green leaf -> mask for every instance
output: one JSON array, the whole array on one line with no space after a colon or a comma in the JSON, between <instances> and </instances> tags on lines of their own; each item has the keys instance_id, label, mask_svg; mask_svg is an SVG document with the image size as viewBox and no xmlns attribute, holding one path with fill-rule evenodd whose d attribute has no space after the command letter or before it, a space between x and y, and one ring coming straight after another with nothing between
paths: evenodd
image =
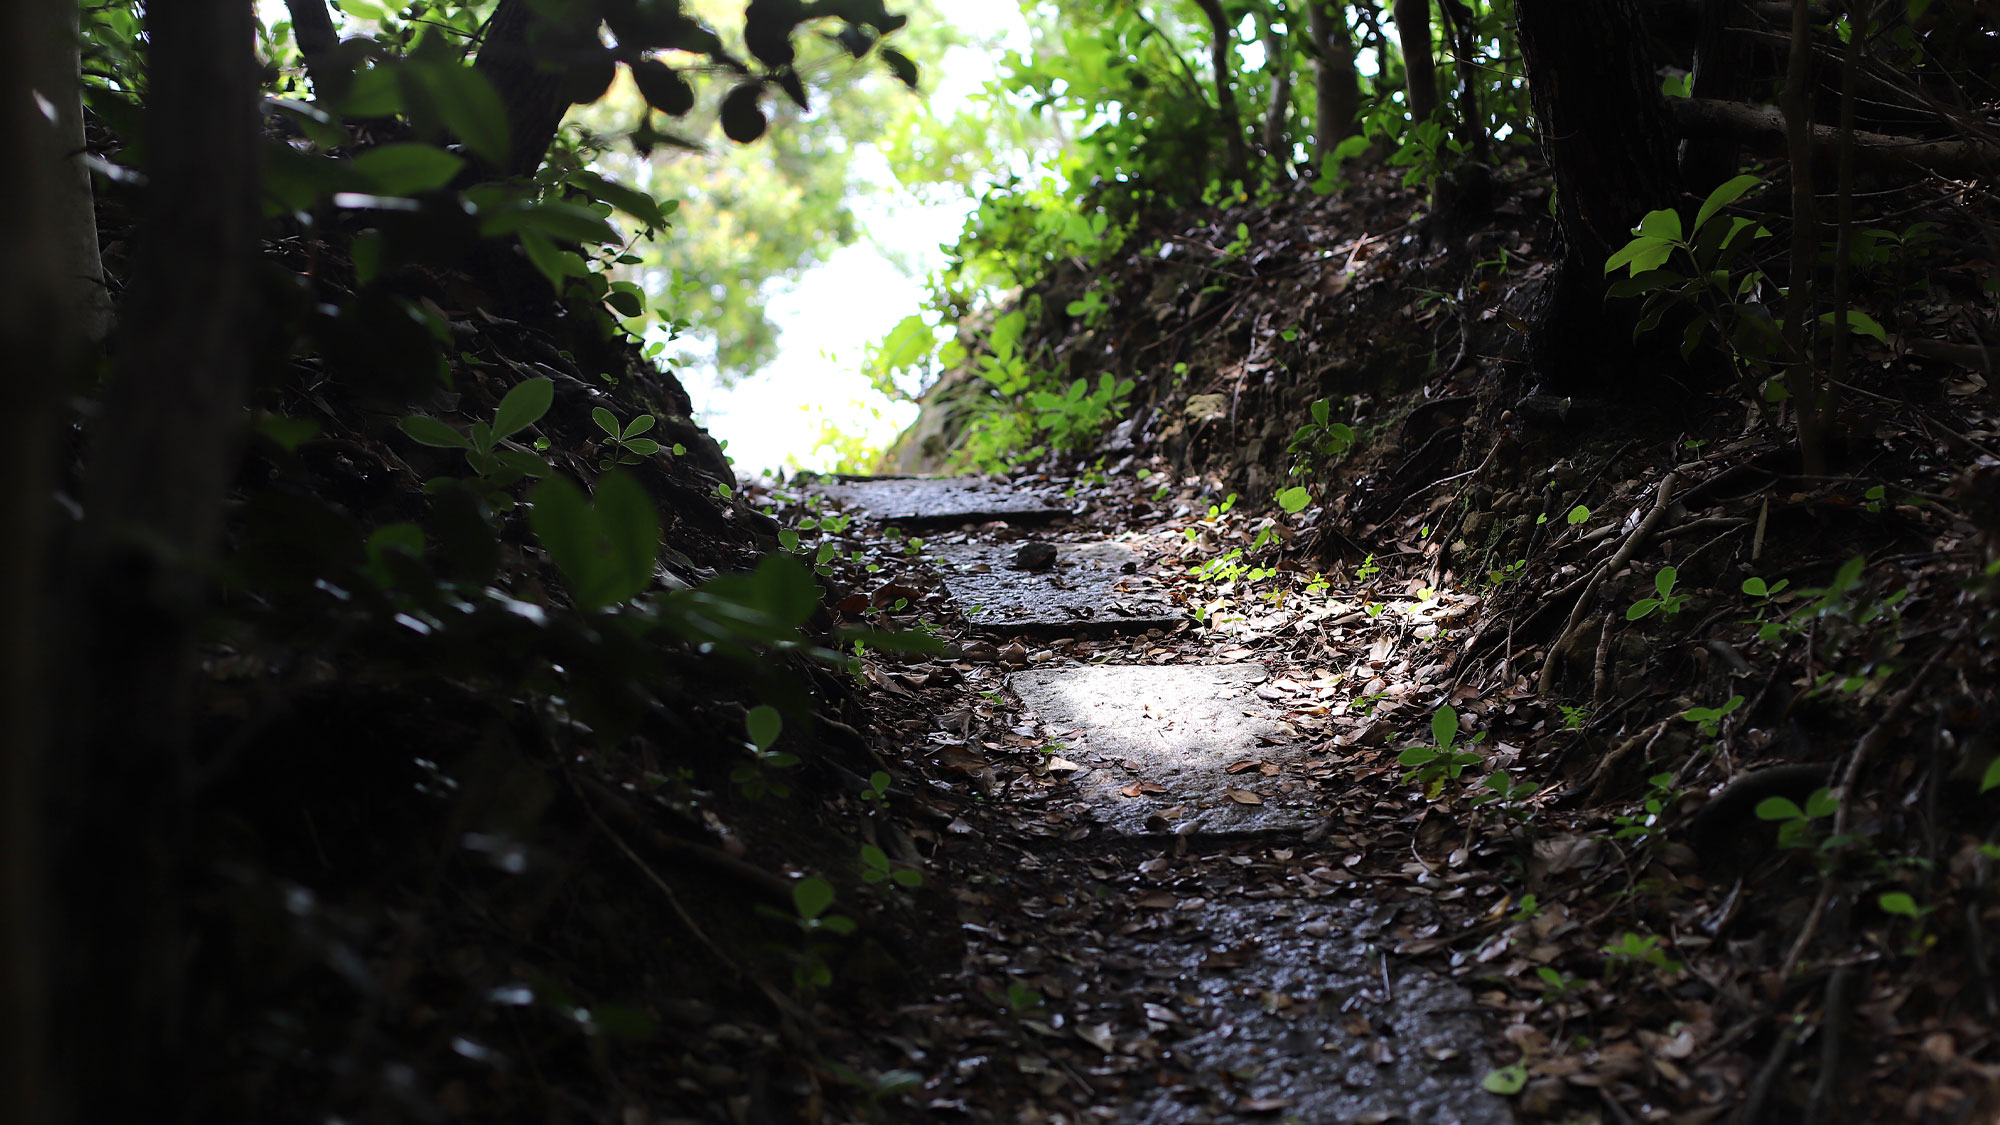
<instances>
[{"instance_id":1,"label":"green leaf","mask_svg":"<svg viewBox=\"0 0 2000 1125\"><path fill-rule=\"evenodd\" d=\"M775 742L781 733L783 724L782 715L773 707L766 705L752 707L746 714L746 731L753 745L760 751L768 750Z\"/></svg>"},{"instance_id":2,"label":"green leaf","mask_svg":"<svg viewBox=\"0 0 2000 1125\"><path fill-rule=\"evenodd\" d=\"M492 432L495 441L504 440L539 421L550 407L553 396L553 381L547 377L535 377L523 381L509 390L496 409Z\"/></svg>"},{"instance_id":3,"label":"green leaf","mask_svg":"<svg viewBox=\"0 0 2000 1125\"><path fill-rule=\"evenodd\" d=\"M1759 177L1745 174L1732 178L1713 190L1698 209L1693 229L1699 231L1713 215L1762 183Z\"/></svg>"},{"instance_id":4,"label":"green leaf","mask_svg":"<svg viewBox=\"0 0 2000 1125\"><path fill-rule=\"evenodd\" d=\"M1649 212L1641 221L1636 231L1638 235L1675 243L1683 238L1682 222L1678 212L1672 209L1661 209Z\"/></svg>"},{"instance_id":5,"label":"green leaf","mask_svg":"<svg viewBox=\"0 0 2000 1125\"><path fill-rule=\"evenodd\" d=\"M519 235L522 248L538 271L548 280L552 288L559 294L564 291L564 278L583 275L588 272L579 255L558 248L544 235L536 231L524 230Z\"/></svg>"},{"instance_id":6,"label":"green leaf","mask_svg":"<svg viewBox=\"0 0 2000 1125\"><path fill-rule=\"evenodd\" d=\"M1452 746L1460 730L1460 720L1456 711L1449 706L1442 706L1434 713L1431 723L1431 731L1437 747L1441 749L1447 749Z\"/></svg>"},{"instance_id":7,"label":"green leaf","mask_svg":"<svg viewBox=\"0 0 2000 1125\"><path fill-rule=\"evenodd\" d=\"M1438 759L1439 755L1436 749L1431 747L1418 746L1407 748L1398 754L1397 761L1399 765L1414 767L1428 764Z\"/></svg>"},{"instance_id":8,"label":"green leaf","mask_svg":"<svg viewBox=\"0 0 2000 1125\"><path fill-rule=\"evenodd\" d=\"M1512 1096L1522 1092L1528 1080L1528 1073L1525 1067L1517 1063L1490 1071L1482 1080L1482 1088L1491 1093L1502 1096Z\"/></svg>"},{"instance_id":9,"label":"green leaf","mask_svg":"<svg viewBox=\"0 0 2000 1125\"><path fill-rule=\"evenodd\" d=\"M1922 912L1911 895L1904 892L1885 892L1878 897L1878 904L1884 912L1911 918L1921 918Z\"/></svg>"},{"instance_id":10,"label":"green leaf","mask_svg":"<svg viewBox=\"0 0 2000 1125\"><path fill-rule=\"evenodd\" d=\"M624 439L623 444L629 453L642 457L649 457L658 453L661 448L659 442L646 438L638 438L634 439Z\"/></svg>"},{"instance_id":11,"label":"green leaf","mask_svg":"<svg viewBox=\"0 0 2000 1125\"><path fill-rule=\"evenodd\" d=\"M814 876L799 880L793 887L793 900L798 916L806 920L818 919L835 901L835 890L825 879Z\"/></svg>"},{"instance_id":12,"label":"green leaf","mask_svg":"<svg viewBox=\"0 0 2000 1125\"><path fill-rule=\"evenodd\" d=\"M1829 587L1829 593L1842 593L1856 585L1865 566L1865 556L1857 555L1845 561L1839 569Z\"/></svg>"},{"instance_id":13,"label":"green leaf","mask_svg":"<svg viewBox=\"0 0 2000 1125\"><path fill-rule=\"evenodd\" d=\"M382 145L362 152L353 159L353 167L367 178L375 191L388 196L406 196L439 189L449 184L466 163L463 159L432 145L410 142Z\"/></svg>"},{"instance_id":14,"label":"green leaf","mask_svg":"<svg viewBox=\"0 0 2000 1125\"><path fill-rule=\"evenodd\" d=\"M1663 599L1671 596L1677 580L1677 568L1670 566L1661 568L1656 574L1654 581L1655 589Z\"/></svg>"},{"instance_id":15,"label":"green leaf","mask_svg":"<svg viewBox=\"0 0 2000 1125\"><path fill-rule=\"evenodd\" d=\"M618 241L618 234L600 214L584 206L556 201L531 202L518 201L481 214L480 226L482 236L495 237L507 234L534 232L547 238L589 244L604 244Z\"/></svg>"},{"instance_id":16,"label":"green leaf","mask_svg":"<svg viewBox=\"0 0 2000 1125\"><path fill-rule=\"evenodd\" d=\"M1996 756L1987 766L1982 777L1978 791L1983 794L2000 786L2000 756Z\"/></svg>"},{"instance_id":17,"label":"green leaf","mask_svg":"<svg viewBox=\"0 0 2000 1125\"><path fill-rule=\"evenodd\" d=\"M1634 277L1662 266L1670 257L1675 244L1671 241L1643 235L1636 238L1612 255L1606 262L1605 271L1607 275L1622 266L1629 266L1629 274Z\"/></svg>"},{"instance_id":18,"label":"green leaf","mask_svg":"<svg viewBox=\"0 0 2000 1125\"><path fill-rule=\"evenodd\" d=\"M1830 789L1822 787L1810 795L1805 806L1805 812L1808 817L1821 818L1832 815L1837 809L1838 803Z\"/></svg>"},{"instance_id":19,"label":"green leaf","mask_svg":"<svg viewBox=\"0 0 2000 1125\"><path fill-rule=\"evenodd\" d=\"M634 438L651 430L656 424L656 417L651 414L640 414L625 426L622 437L628 439Z\"/></svg>"},{"instance_id":20,"label":"green leaf","mask_svg":"<svg viewBox=\"0 0 2000 1125\"><path fill-rule=\"evenodd\" d=\"M1770 592L1765 581L1759 577L1752 577L1745 580L1741 586L1741 590L1744 594L1756 597L1766 597Z\"/></svg>"},{"instance_id":21,"label":"green leaf","mask_svg":"<svg viewBox=\"0 0 2000 1125\"><path fill-rule=\"evenodd\" d=\"M602 406L592 408L591 416L595 424L607 435L616 439L620 434L620 426L614 414Z\"/></svg>"},{"instance_id":22,"label":"green leaf","mask_svg":"<svg viewBox=\"0 0 2000 1125\"><path fill-rule=\"evenodd\" d=\"M571 585L573 595L580 607L585 605L584 591L594 585L602 568L598 560L596 517L582 491L566 477L557 475L546 479L530 493L529 523L543 548Z\"/></svg>"},{"instance_id":23,"label":"green leaf","mask_svg":"<svg viewBox=\"0 0 2000 1125\"><path fill-rule=\"evenodd\" d=\"M455 138L493 168L505 168L510 161L511 145L508 117L503 102L487 76L455 59L406 60L405 77L423 88L435 113Z\"/></svg>"},{"instance_id":24,"label":"green leaf","mask_svg":"<svg viewBox=\"0 0 2000 1125\"><path fill-rule=\"evenodd\" d=\"M1631 621L1641 620L1658 608L1661 603L1658 599L1647 598L1638 600L1631 605L1626 612L1626 620Z\"/></svg>"},{"instance_id":25,"label":"green leaf","mask_svg":"<svg viewBox=\"0 0 2000 1125\"><path fill-rule=\"evenodd\" d=\"M1304 487L1293 487L1281 490L1276 495L1276 501L1286 513L1295 514L1301 511L1311 503L1310 491Z\"/></svg>"},{"instance_id":26,"label":"green leaf","mask_svg":"<svg viewBox=\"0 0 2000 1125\"><path fill-rule=\"evenodd\" d=\"M1566 519L1567 525L1574 526L1588 521L1591 515L1591 510L1586 506L1578 504L1567 513Z\"/></svg>"},{"instance_id":27,"label":"green leaf","mask_svg":"<svg viewBox=\"0 0 2000 1125\"><path fill-rule=\"evenodd\" d=\"M1759 802L1755 807L1755 814L1759 820L1774 821L1806 820L1805 812L1794 802L1784 797L1769 797Z\"/></svg>"},{"instance_id":28,"label":"green leaf","mask_svg":"<svg viewBox=\"0 0 2000 1125\"><path fill-rule=\"evenodd\" d=\"M440 421L425 415L410 415L399 420L398 427L408 436L423 445L440 448L453 448L469 450L474 448L472 442L457 431Z\"/></svg>"},{"instance_id":29,"label":"green leaf","mask_svg":"<svg viewBox=\"0 0 2000 1125\"><path fill-rule=\"evenodd\" d=\"M588 171L572 172L565 181L590 197L605 203L638 219L649 227L659 228L667 225L666 217L658 200L645 192Z\"/></svg>"},{"instance_id":30,"label":"green leaf","mask_svg":"<svg viewBox=\"0 0 2000 1125\"><path fill-rule=\"evenodd\" d=\"M256 432L288 453L294 452L300 445L321 434L321 427L313 419L298 419L275 415L269 415L257 421Z\"/></svg>"},{"instance_id":31,"label":"green leaf","mask_svg":"<svg viewBox=\"0 0 2000 1125\"><path fill-rule=\"evenodd\" d=\"M602 592L606 605L626 601L653 585L660 545L660 519L652 498L634 478L624 472L611 472L597 481L595 501L607 557L609 584Z\"/></svg>"},{"instance_id":32,"label":"green leaf","mask_svg":"<svg viewBox=\"0 0 2000 1125\"><path fill-rule=\"evenodd\" d=\"M1887 341L1886 331L1882 325L1868 314L1857 309L1850 309L1847 313L1847 322L1851 331L1871 337L1886 345ZM1830 326L1833 322L1834 313L1828 312L1819 317L1819 324Z\"/></svg>"}]
</instances>

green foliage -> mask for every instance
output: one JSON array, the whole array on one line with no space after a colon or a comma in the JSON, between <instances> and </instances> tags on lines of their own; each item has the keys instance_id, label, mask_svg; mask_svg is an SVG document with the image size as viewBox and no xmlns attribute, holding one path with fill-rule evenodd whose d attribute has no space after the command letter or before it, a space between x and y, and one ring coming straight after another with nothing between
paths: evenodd
<instances>
[{"instance_id":1,"label":"green foliage","mask_svg":"<svg viewBox=\"0 0 2000 1125\"><path fill-rule=\"evenodd\" d=\"M660 520L650 497L632 477L615 470L600 478L590 499L567 478L553 475L535 488L530 497L530 525L552 561L562 570L578 608L589 612L627 601L653 585L659 548Z\"/></svg>"},{"instance_id":2,"label":"green foliage","mask_svg":"<svg viewBox=\"0 0 2000 1125\"><path fill-rule=\"evenodd\" d=\"M601 406L592 409L593 422L606 436L609 453L598 461L600 470L608 472L617 465L635 466L644 463L645 459L661 452L659 442L640 436L652 430L656 419L650 414L641 414L622 427L612 412Z\"/></svg>"},{"instance_id":3,"label":"green foliage","mask_svg":"<svg viewBox=\"0 0 2000 1125\"><path fill-rule=\"evenodd\" d=\"M1635 237L1606 261L1607 275L1625 269L1627 277L1610 285L1611 296L1644 298L1635 333L1642 334L1660 325L1667 314L1678 311L1689 316L1680 346L1683 356L1690 356L1706 337L1721 344L1742 379L1773 364L1782 351L1782 327L1757 299L1773 283L1750 255L1753 242L1771 233L1757 221L1737 215L1715 223L1723 211L1763 184L1757 176L1740 175L1717 187L1701 204L1691 225L1684 230L1681 215L1672 209L1649 212L1635 229Z\"/></svg>"},{"instance_id":4,"label":"green foliage","mask_svg":"<svg viewBox=\"0 0 2000 1125\"><path fill-rule=\"evenodd\" d=\"M497 407L493 423L474 422L468 436L427 415L410 415L399 420L398 426L408 437L426 446L463 450L467 463L488 493L495 493L528 476L543 477L550 469L542 457L524 450L500 448L502 444L541 420L553 399L553 381L545 377L526 379L509 390Z\"/></svg>"},{"instance_id":5,"label":"green foliage","mask_svg":"<svg viewBox=\"0 0 2000 1125\"><path fill-rule=\"evenodd\" d=\"M1662 568L1655 574L1654 585L1656 596L1636 600L1627 610L1626 617L1629 622L1639 620L1657 611L1668 617L1674 616L1683 610L1688 595L1674 593L1678 574L1677 567L1667 566Z\"/></svg>"},{"instance_id":6,"label":"green foliage","mask_svg":"<svg viewBox=\"0 0 2000 1125\"><path fill-rule=\"evenodd\" d=\"M908 865L893 862L880 847L865 844L860 850L861 874L863 881L869 884L887 884L908 889L913 889L923 884L922 872Z\"/></svg>"},{"instance_id":7,"label":"green foliage","mask_svg":"<svg viewBox=\"0 0 2000 1125\"><path fill-rule=\"evenodd\" d=\"M1294 458L1290 473L1296 475L1322 467L1343 457L1353 448L1356 438L1353 429L1344 423L1330 421L1330 401L1318 398L1310 406L1311 421L1302 425L1295 431L1287 445L1286 452Z\"/></svg>"},{"instance_id":8,"label":"green foliage","mask_svg":"<svg viewBox=\"0 0 2000 1125\"><path fill-rule=\"evenodd\" d=\"M1744 705L1744 696L1734 695L1719 708L1706 708L1698 707L1686 709L1682 716L1686 720L1696 723L1699 731L1705 738L1714 738L1719 734L1722 721Z\"/></svg>"},{"instance_id":9,"label":"green foliage","mask_svg":"<svg viewBox=\"0 0 2000 1125\"><path fill-rule=\"evenodd\" d=\"M1448 705L1442 705L1434 712L1431 722L1433 741L1430 745L1411 746L1398 754L1397 764L1410 768L1402 780L1418 785L1429 799L1435 800L1443 790L1446 780L1456 780L1467 768L1481 764L1485 760L1484 755L1470 747L1486 738L1483 730L1468 743L1459 744L1460 720L1458 713Z\"/></svg>"},{"instance_id":10,"label":"green foliage","mask_svg":"<svg viewBox=\"0 0 2000 1125\"><path fill-rule=\"evenodd\" d=\"M1803 849L1815 847L1821 843L1813 822L1830 817L1837 811L1838 803L1829 789L1821 788L1810 795L1803 807L1786 797L1769 797L1759 802L1754 811L1759 820L1778 822L1778 842L1782 847Z\"/></svg>"},{"instance_id":11,"label":"green foliage","mask_svg":"<svg viewBox=\"0 0 2000 1125\"><path fill-rule=\"evenodd\" d=\"M1614 977L1622 968L1643 966L1651 968L1664 977L1679 973L1683 967L1681 963L1668 957L1661 936L1626 932L1620 938L1604 947L1603 951L1607 956L1606 975Z\"/></svg>"},{"instance_id":12,"label":"green foliage","mask_svg":"<svg viewBox=\"0 0 2000 1125\"><path fill-rule=\"evenodd\" d=\"M1658 773L1648 779L1649 791L1638 811L1619 815L1613 821L1620 826L1614 834L1615 839L1637 839L1649 841L1664 838L1664 815L1680 795L1673 787L1674 775L1670 773Z\"/></svg>"}]
</instances>

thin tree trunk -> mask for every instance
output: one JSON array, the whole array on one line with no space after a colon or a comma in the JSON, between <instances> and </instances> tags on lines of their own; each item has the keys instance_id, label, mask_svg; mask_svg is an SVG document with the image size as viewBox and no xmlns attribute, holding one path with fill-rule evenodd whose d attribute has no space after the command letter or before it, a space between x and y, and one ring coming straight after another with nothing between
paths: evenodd
<instances>
[{"instance_id":1,"label":"thin tree trunk","mask_svg":"<svg viewBox=\"0 0 2000 1125\"><path fill-rule=\"evenodd\" d=\"M59 405L78 336L72 306L63 299L64 260L53 216L66 186L67 170L56 160L30 158L0 181L0 356L0 390L8 405L0 414L0 532L8 544L0 553L0 1120L21 1125L45 1125L52 1120L49 1032L45 792L49 710L44 621L48 513L52 505L53 457ZM73 0L26 0L0 7L0 152L37 154L56 148L51 129L35 110L34 76L49 72L48 55L74 51L57 33L77 16Z\"/></svg>"},{"instance_id":2,"label":"thin tree trunk","mask_svg":"<svg viewBox=\"0 0 2000 1125\"><path fill-rule=\"evenodd\" d=\"M1437 85L1435 61L1431 43L1430 0L1393 0L1392 17L1396 24L1406 75L1406 98L1413 125L1428 121L1435 113L1437 106Z\"/></svg>"},{"instance_id":3,"label":"thin tree trunk","mask_svg":"<svg viewBox=\"0 0 2000 1125\"><path fill-rule=\"evenodd\" d=\"M564 72L558 67L545 65L535 52L531 35L536 18L531 0L501 0L487 24L475 62L476 69L491 81L507 110L510 123L511 157L505 173L518 176L530 176L539 168L570 104L564 92Z\"/></svg>"},{"instance_id":4,"label":"thin tree trunk","mask_svg":"<svg viewBox=\"0 0 2000 1125\"><path fill-rule=\"evenodd\" d=\"M1271 78L1270 94L1262 130L1261 143L1264 152L1281 168L1289 170L1291 163L1288 140L1287 121L1290 110L1292 75L1288 46L1289 15L1282 0L1275 0L1263 16L1262 42L1265 48L1266 62ZM1281 19L1287 23L1287 32L1281 33L1277 27Z\"/></svg>"},{"instance_id":5,"label":"thin tree trunk","mask_svg":"<svg viewBox=\"0 0 2000 1125\"><path fill-rule=\"evenodd\" d=\"M71 723L57 787L63 838L56 874L64 895L59 1065L69 1099L62 1119L83 1123L181 1120L185 1110L180 988L187 948L182 920L181 819L185 812L196 645L227 483L234 472L254 332L259 219L257 77L252 7L237 0L181 0L148 7L148 190L118 368L104 394L84 493L86 518L67 615L74 631L65 685Z\"/></svg>"},{"instance_id":6,"label":"thin tree trunk","mask_svg":"<svg viewBox=\"0 0 2000 1125\"><path fill-rule=\"evenodd\" d=\"M1346 20L1344 6L1331 0L1306 0L1310 33L1316 49L1315 166L1321 168L1339 143L1353 133L1360 102L1358 77L1352 39Z\"/></svg>"},{"instance_id":7,"label":"thin tree trunk","mask_svg":"<svg viewBox=\"0 0 2000 1125\"><path fill-rule=\"evenodd\" d=\"M1692 96L1736 102L1745 100L1750 92L1750 39L1729 31L1733 19L1740 26L1746 7L1744 0L1701 0L1699 34L1694 62ZM1704 196L1737 172L1738 148L1730 137L1714 134L1689 135L1682 143L1680 158L1681 172L1691 192Z\"/></svg>"},{"instance_id":8,"label":"thin tree trunk","mask_svg":"<svg viewBox=\"0 0 2000 1125\"><path fill-rule=\"evenodd\" d=\"M317 95L324 96L329 92L323 86L340 81L340 76L329 73L328 66L339 41L326 0L286 0L286 7L291 18L294 39L301 53L307 73Z\"/></svg>"},{"instance_id":9,"label":"thin tree trunk","mask_svg":"<svg viewBox=\"0 0 2000 1125\"><path fill-rule=\"evenodd\" d=\"M1476 61L1472 23L1475 13L1460 0L1440 0L1440 11L1454 47L1458 85L1459 119L1454 133L1474 161L1484 164L1490 161L1487 125L1479 100L1478 92L1484 77Z\"/></svg>"},{"instance_id":10,"label":"thin tree trunk","mask_svg":"<svg viewBox=\"0 0 2000 1125\"><path fill-rule=\"evenodd\" d=\"M1852 334L1847 319L1850 310L1854 221L1854 128L1859 57L1866 39L1864 31L1866 16L1860 5L1850 0L1848 14L1853 31L1843 53L1839 128L1840 146L1837 167L1836 237L1832 302L1833 317L1830 365L1825 390L1826 418L1832 420L1839 408L1839 387L1847 381L1852 349Z\"/></svg>"},{"instance_id":11,"label":"thin tree trunk","mask_svg":"<svg viewBox=\"0 0 2000 1125\"><path fill-rule=\"evenodd\" d=\"M46 48L38 53L42 78L36 86L56 112L55 129L43 131L42 159L52 160L66 169L57 182L61 189L50 209L63 257L61 278L82 335L91 342L102 342L112 330L112 304L103 273L90 174L84 162L85 142L78 30L79 7L72 3L61 6L58 27L38 41Z\"/></svg>"},{"instance_id":12,"label":"thin tree trunk","mask_svg":"<svg viewBox=\"0 0 2000 1125\"><path fill-rule=\"evenodd\" d=\"M1228 162L1226 172L1228 179L1248 183L1247 147L1243 133L1242 120L1235 98L1230 60L1233 31L1221 6L1220 0L1195 0L1211 26L1210 59L1217 93L1218 127L1224 134Z\"/></svg>"},{"instance_id":13,"label":"thin tree trunk","mask_svg":"<svg viewBox=\"0 0 2000 1125\"><path fill-rule=\"evenodd\" d=\"M1603 265L1612 250L1630 241L1630 229L1647 211L1675 205L1679 195L1670 122L1644 48L1645 40L1635 0L1596 0L1586 5L1557 0L1517 0L1517 31L1542 148L1555 176L1562 255L1557 273L1540 295L1529 337L1529 355L1537 374L1553 388L1572 392L1598 383L1604 357L1630 351L1630 320L1605 306Z\"/></svg>"},{"instance_id":14,"label":"thin tree trunk","mask_svg":"<svg viewBox=\"0 0 2000 1125\"><path fill-rule=\"evenodd\" d=\"M1786 383L1792 395L1804 472L1811 477L1825 474L1824 411L1821 380L1808 343L1810 336L1805 323L1812 305L1813 273L1819 240L1813 182L1810 104L1811 58L1809 0L1793 0L1790 55L1781 102L1787 128L1793 226L1789 283L1785 305L1784 338L1789 363Z\"/></svg>"}]
</instances>

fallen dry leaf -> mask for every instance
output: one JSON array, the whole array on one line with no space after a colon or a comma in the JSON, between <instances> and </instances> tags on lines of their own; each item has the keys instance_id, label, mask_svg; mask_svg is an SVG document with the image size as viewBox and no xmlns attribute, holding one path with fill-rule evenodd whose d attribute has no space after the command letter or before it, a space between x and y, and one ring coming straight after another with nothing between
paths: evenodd
<instances>
[{"instance_id":1,"label":"fallen dry leaf","mask_svg":"<svg viewBox=\"0 0 2000 1125\"><path fill-rule=\"evenodd\" d=\"M1229 799L1237 803L1247 805L1260 805L1264 803L1263 798L1252 790L1233 788L1226 788L1225 792Z\"/></svg>"}]
</instances>

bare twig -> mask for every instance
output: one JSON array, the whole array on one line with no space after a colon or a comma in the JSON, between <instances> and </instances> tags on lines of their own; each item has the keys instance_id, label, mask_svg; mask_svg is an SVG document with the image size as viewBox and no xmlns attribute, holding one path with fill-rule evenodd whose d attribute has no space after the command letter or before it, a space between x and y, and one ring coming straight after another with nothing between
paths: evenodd
<instances>
[{"instance_id":1,"label":"bare twig","mask_svg":"<svg viewBox=\"0 0 2000 1125\"><path fill-rule=\"evenodd\" d=\"M1538 681L1537 691L1542 695L1549 694L1553 689L1555 672L1562 650L1578 627L1598 586L1609 577L1622 570L1643 543L1649 539L1666 512L1678 481L1678 470L1670 470L1662 479L1657 488L1653 507L1615 555L1596 571L1579 596L1564 627L1550 645Z\"/></svg>"}]
</instances>

